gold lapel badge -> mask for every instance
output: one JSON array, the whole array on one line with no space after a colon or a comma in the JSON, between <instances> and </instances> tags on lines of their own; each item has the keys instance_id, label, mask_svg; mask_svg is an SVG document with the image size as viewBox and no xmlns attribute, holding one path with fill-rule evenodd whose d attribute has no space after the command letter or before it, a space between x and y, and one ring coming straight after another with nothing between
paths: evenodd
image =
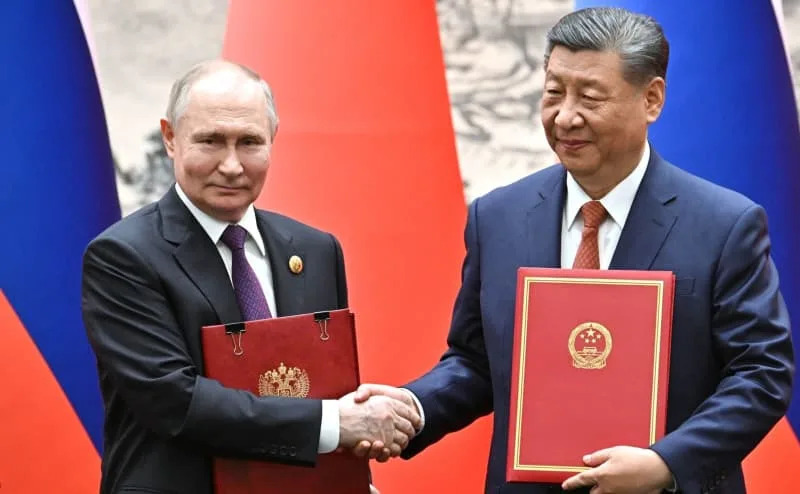
<instances>
[{"instance_id":1,"label":"gold lapel badge","mask_svg":"<svg viewBox=\"0 0 800 494\"><path fill-rule=\"evenodd\" d=\"M296 255L292 255L289 260L289 268L292 273L296 274L300 274L303 269L303 262L300 257Z\"/></svg>"}]
</instances>

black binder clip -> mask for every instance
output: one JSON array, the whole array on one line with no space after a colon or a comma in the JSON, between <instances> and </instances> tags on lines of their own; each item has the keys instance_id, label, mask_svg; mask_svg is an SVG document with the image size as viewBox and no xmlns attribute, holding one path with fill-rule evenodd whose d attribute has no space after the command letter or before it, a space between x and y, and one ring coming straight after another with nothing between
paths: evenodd
<instances>
[{"instance_id":1,"label":"black binder clip","mask_svg":"<svg viewBox=\"0 0 800 494\"><path fill-rule=\"evenodd\" d=\"M233 354L240 357L244 352L242 344L242 336L246 331L244 322L237 322L235 323L231 323L225 324L226 335L230 335L233 345Z\"/></svg>"},{"instance_id":2,"label":"black binder clip","mask_svg":"<svg viewBox=\"0 0 800 494\"><path fill-rule=\"evenodd\" d=\"M320 338L322 341L326 341L330 339L330 336L327 330L327 323L330 318L330 314L327 310L323 312L317 312L313 314L315 322L319 325L320 329Z\"/></svg>"}]
</instances>

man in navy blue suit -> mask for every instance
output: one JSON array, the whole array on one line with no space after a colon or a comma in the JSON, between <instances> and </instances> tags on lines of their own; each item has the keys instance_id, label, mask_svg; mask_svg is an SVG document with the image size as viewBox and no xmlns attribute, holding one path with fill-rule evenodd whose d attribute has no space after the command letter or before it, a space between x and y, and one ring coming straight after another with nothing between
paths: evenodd
<instances>
[{"instance_id":1,"label":"man in navy blue suit","mask_svg":"<svg viewBox=\"0 0 800 494\"><path fill-rule=\"evenodd\" d=\"M359 391L359 400L378 393L393 396L421 408L424 424L403 455L409 458L449 433L465 427L479 417L494 412L494 427L485 489L487 493L542 493L578 489L592 494L674 492L743 494L745 490L741 462L786 411L790 396L794 366L788 314L779 290L778 275L771 256L765 211L744 196L695 177L663 160L647 141L648 126L658 118L664 104L669 47L661 28L653 18L619 9L600 8L577 11L564 17L548 32L541 116L547 139L562 162L477 199L470 205L465 237L467 251L445 354L432 370L403 388L365 384ZM612 444L583 458L589 468L560 485L505 483L516 273L520 266L611 269L666 270L676 273L676 283L666 436L647 449Z\"/></svg>"}]
</instances>

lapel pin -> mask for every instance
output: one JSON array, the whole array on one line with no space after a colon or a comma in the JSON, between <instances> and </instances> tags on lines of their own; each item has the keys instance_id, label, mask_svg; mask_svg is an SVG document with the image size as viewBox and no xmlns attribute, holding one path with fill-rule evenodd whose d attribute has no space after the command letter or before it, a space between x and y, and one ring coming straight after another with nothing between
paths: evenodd
<instances>
[{"instance_id":1,"label":"lapel pin","mask_svg":"<svg viewBox=\"0 0 800 494\"><path fill-rule=\"evenodd\" d=\"M289 260L289 268L292 273L296 274L300 274L303 269L303 262L300 257L296 255L292 255Z\"/></svg>"}]
</instances>

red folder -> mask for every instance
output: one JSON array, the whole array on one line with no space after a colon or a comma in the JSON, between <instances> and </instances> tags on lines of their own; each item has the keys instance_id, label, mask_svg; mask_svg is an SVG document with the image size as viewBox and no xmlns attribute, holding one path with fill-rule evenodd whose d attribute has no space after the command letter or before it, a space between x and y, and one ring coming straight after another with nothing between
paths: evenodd
<instances>
[{"instance_id":1,"label":"red folder","mask_svg":"<svg viewBox=\"0 0 800 494\"><path fill-rule=\"evenodd\" d=\"M326 399L336 399L356 389L360 385L353 313L341 310L206 327L202 328L202 343L206 376L217 380L225 386L249 391L258 396L272 395ZM349 453L332 453L319 456L315 467L293 466L264 461L251 461L222 458L214 458L213 468L215 494L315 494L323 492L334 494L369 494L369 473L367 460L358 458Z\"/></svg>"},{"instance_id":2,"label":"red folder","mask_svg":"<svg viewBox=\"0 0 800 494\"><path fill-rule=\"evenodd\" d=\"M647 447L665 434L665 428L674 287L674 276L671 272L608 270L570 270L520 267L518 274L512 372L507 470L507 480L511 482L538 482L559 483L587 468L582 461L583 455L605 448L620 445Z\"/></svg>"}]
</instances>

